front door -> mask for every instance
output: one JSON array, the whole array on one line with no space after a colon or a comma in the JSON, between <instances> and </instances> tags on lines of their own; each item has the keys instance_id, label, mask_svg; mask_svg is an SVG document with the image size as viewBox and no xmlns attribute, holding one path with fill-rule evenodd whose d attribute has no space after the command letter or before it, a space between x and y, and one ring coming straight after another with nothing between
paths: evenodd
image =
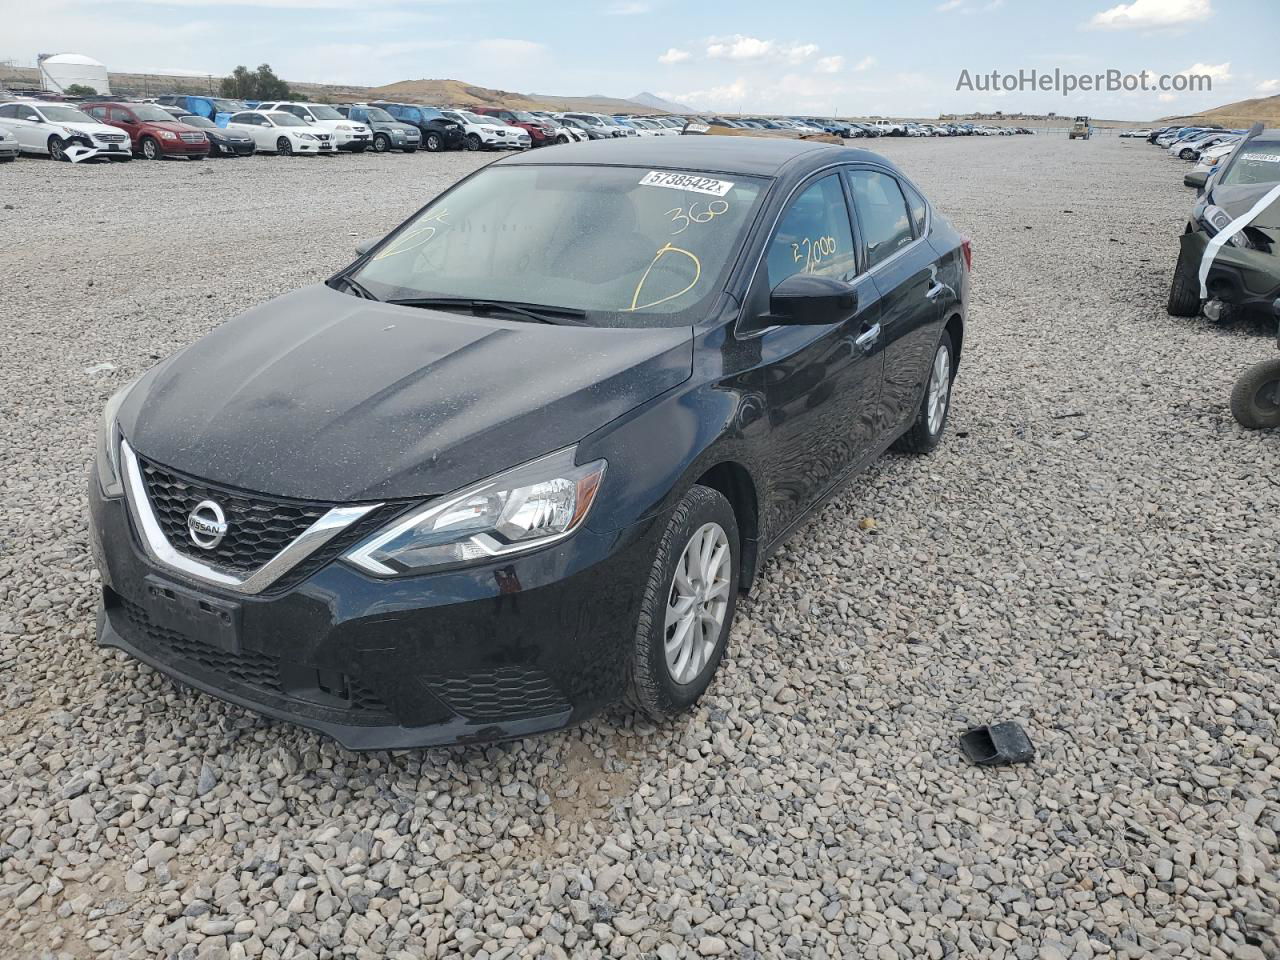
<instances>
[{"instance_id":1,"label":"front door","mask_svg":"<svg viewBox=\"0 0 1280 960\"><path fill-rule=\"evenodd\" d=\"M793 273L807 272L848 281L858 296L856 308L845 321L828 325L783 325L759 333L770 437L766 445L770 488L766 501L766 530L781 532L860 460L875 443L875 414L883 371L878 325L880 306L876 286L860 275L858 253L840 174L830 173L799 189L768 243L764 262L770 291Z\"/></svg>"}]
</instances>

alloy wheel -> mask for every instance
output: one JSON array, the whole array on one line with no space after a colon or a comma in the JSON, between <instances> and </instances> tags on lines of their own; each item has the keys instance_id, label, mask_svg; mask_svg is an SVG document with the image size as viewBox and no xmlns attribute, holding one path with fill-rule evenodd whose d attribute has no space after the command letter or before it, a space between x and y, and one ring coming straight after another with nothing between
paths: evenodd
<instances>
[{"instance_id":1,"label":"alloy wheel","mask_svg":"<svg viewBox=\"0 0 1280 960\"><path fill-rule=\"evenodd\" d=\"M465 141L465 148L469 151L477 151L481 149L481 142L480 138L477 134L471 133L466 136Z\"/></svg>"},{"instance_id":2,"label":"alloy wheel","mask_svg":"<svg viewBox=\"0 0 1280 960\"><path fill-rule=\"evenodd\" d=\"M290 140L286 137L280 137L277 141L277 151L280 156L289 156L294 152Z\"/></svg>"},{"instance_id":3,"label":"alloy wheel","mask_svg":"<svg viewBox=\"0 0 1280 960\"><path fill-rule=\"evenodd\" d=\"M157 160L159 153L158 146L155 141L149 138L145 138L142 143L142 150L144 158L151 160Z\"/></svg>"},{"instance_id":4,"label":"alloy wheel","mask_svg":"<svg viewBox=\"0 0 1280 960\"><path fill-rule=\"evenodd\" d=\"M442 148L442 142L439 134L435 133L428 133L425 138L424 145L429 152L439 152Z\"/></svg>"},{"instance_id":5,"label":"alloy wheel","mask_svg":"<svg viewBox=\"0 0 1280 960\"><path fill-rule=\"evenodd\" d=\"M50 140L49 149L51 158L57 161L62 161L67 159L65 149L65 143L59 138L55 137Z\"/></svg>"},{"instance_id":6,"label":"alloy wheel","mask_svg":"<svg viewBox=\"0 0 1280 960\"><path fill-rule=\"evenodd\" d=\"M374 139L373 147L375 152L380 153L388 152L391 147L390 139L384 134L379 134Z\"/></svg>"},{"instance_id":7,"label":"alloy wheel","mask_svg":"<svg viewBox=\"0 0 1280 960\"><path fill-rule=\"evenodd\" d=\"M716 649L728 610L731 579L731 552L727 533L718 523L708 522L696 530L686 545L677 563L668 597L664 627L664 648L667 670L677 684L689 684L703 671Z\"/></svg>"},{"instance_id":8,"label":"alloy wheel","mask_svg":"<svg viewBox=\"0 0 1280 960\"><path fill-rule=\"evenodd\" d=\"M951 359L948 345L944 342L938 347L933 364L928 389L928 427L930 434L937 434L941 429L946 414L951 386Z\"/></svg>"}]
</instances>

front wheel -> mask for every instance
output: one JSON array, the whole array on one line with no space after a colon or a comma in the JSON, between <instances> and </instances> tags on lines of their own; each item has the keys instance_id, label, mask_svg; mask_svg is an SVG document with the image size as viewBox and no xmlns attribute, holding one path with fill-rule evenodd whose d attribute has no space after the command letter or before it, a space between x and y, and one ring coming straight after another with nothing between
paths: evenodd
<instances>
[{"instance_id":1,"label":"front wheel","mask_svg":"<svg viewBox=\"0 0 1280 960\"><path fill-rule=\"evenodd\" d=\"M443 148L443 140L440 134L435 132L427 132L424 137L423 145L428 152L440 152Z\"/></svg>"},{"instance_id":2,"label":"front wheel","mask_svg":"<svg viewBox=\"0 0 1280 960\"><path fill-rule=\"evenodd\" d=\"M556 137L555 142L558 144L564 144L569 142L568 136L561 134Z\"/></svg>"},{"instance_id":3,"label":"front wheel","mask_svg":"<svg viewBox=\"0 0 1280 960\"><path fill-rule=\"evenodd\" d=\"M910 429L897 440L895 447L904 452L921 454L930 452L937 447L942 437L949 414L951 391L955 373L954 346L950 332L945 330L936 348L928 380L916 418Z\"/></svg>"},{"instance_id":4,"label":"front wheel","mask_svg":"<svg viewBox=\"0 0 1280 960\"><path fill-rule=\"evenodd\" d=\"M634 707L655 720L669 719L692 706L706 690L722 659L735 612L739 580L740 539L735 514L725 496L705 486L693 486L677 505L660 541L643 597L631 658L628 700Z\"/></svg>"},{"instance_id":5,"label":"front wheel","mask_svg":"<svg viewBox=\"0 0 1280 960\"><path fill-rule=\"evenodd\" d=\"M50 157L56 161L66 161L69 159L66 153L67 143L59 137L53 135L48 142L48 149Z\"/></svg>"},{"instance_id":6,"label":"front wheel","mask_svg":"<svg viewBox=\"0 0 1280 960\"><path fill-rule=\"evenodd\" d=\"M281 136L276 143L276 151L279 156L291 156L293 152L292 144L289 138Z\"/></svg>"},{"instance_id":7,"label":"front wheel","mask_svg":"<svg viewBox=\"0 0 1280 960\"><path fill-rule=\"evenodd\" d=\"M1280 359L1273 359L1256 364L1245 372L1236 383L1231 395L1230 405L1233 416L1244 427L1250 429L1260 429L1280 427Z\"/></svg>"},{"instance_id":8,"label":"front wheel","mask_svg":"<svg viewBox=\"0 0 1280 960\"><path fill-rule=\"evenodd\" d=\"M161 152L157 141L150 137L145 137L141 143L141 152L144 158L148 160L158 160L161 156Z\"/></svg>"},{"instance_id":9,"label":"front wheel","mask_svg":"<svg viewBox=\"0 0 1280 960\"><path fill-rule=\"evenodd\" d=\"M373 148L376 153L382 153L389 152L392 146L390 137L385 134L379 134L375 136L373 143Z\"/></svg>"},{"instance_id":10,"label":"front wheel","mask_svg":"<svg viewBox=\"0 0 1280 960\"><path fill-rule=\"evenodd\" d=\"M1188 161L1194 159L1195 153L1189 149L1185 149L1180 152L1180 158Z\"/></svg>"},{"instance_id":11,"label":"front wheel","mask_svg":"<svg viewBox=\"0 0 1280 960\"><path fill-rule=\"evenodd\" d=\"M1200 313L1199 277L1180 250L1172 280L1167 305L1167 313L1172 316L1181 317L1195 317Z\"/></svg>"},{"instance_id":12,"label":"front wheel","mask_svg":"<svg viewBox=\"0 0 1280 960\"><path fill-rule=\"evenodd\" d=\"M464 148L468 151L479 151L482 147L482 141L478 134L470 133L465 136L464 141Z\"/></svg>"}]
</instances>

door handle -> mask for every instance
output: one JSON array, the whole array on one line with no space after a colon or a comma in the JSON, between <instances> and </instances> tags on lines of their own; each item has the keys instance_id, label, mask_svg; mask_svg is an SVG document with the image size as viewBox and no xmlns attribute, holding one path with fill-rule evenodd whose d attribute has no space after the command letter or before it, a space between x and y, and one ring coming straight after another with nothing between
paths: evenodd
<instances>
[{"instance_id":1,"label":"door handle","mask_svg":"<svg viewBox=\"0 0 1280 960\"><path fill-rule=\"evenodd\" d=\"M935 299L947 288L945 284L935 281L926 293L926 298L931 300Z\"/></svg>"},{"instance_id":2,"label":"door handle","mask_svg":"<svg viewBox=\"0 0 1280 960\"><path fill-rule=\"evenodd\" d=\"M870 353L874 346L878 342L881 332L881 326L878 321L859 335L854 341L856 346L865 352Z\"/></svg>"}]
</instances>

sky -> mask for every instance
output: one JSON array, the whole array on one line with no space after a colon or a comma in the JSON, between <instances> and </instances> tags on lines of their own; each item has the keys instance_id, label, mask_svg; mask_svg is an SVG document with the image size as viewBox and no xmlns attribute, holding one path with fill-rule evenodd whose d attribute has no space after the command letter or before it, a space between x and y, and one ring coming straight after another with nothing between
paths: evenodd
<instances>
[{"instance_id":1,"label":"sky","mask_svg":"<svg viewBox=\"0 0 1280 960\"><path fill-rule=\"evenodd\" d=\"M501 0L41 0L0 0L0 59L33 66L37 53L82 52L118 71L225 75L238 64L269 63L284 79L377 86L404 79L445 78L525 93L630 97L644 90L707 111L934 117L940 113L1004 110L1142 120L1198 110L1246 98L1280 93L1280 60L1274 52L1280 33L1280 0L1061 0L898 0L808 0L802 3L747 0L606 0L602 2ZM1201 92L983 91L977 76L1031 70L1091 75L1102 72L1209 75L1213 89Z\"/></svg>"}]
</instances>

